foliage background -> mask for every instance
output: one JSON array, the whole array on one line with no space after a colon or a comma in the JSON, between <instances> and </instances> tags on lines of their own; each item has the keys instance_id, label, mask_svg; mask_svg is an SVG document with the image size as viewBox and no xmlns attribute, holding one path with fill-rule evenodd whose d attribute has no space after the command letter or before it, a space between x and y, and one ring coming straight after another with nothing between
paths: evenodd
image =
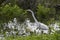
<instances>
[{"instance_id":1,"label":"foliage background","mask_svg":"<svg viewBox=\"0 0 60 40\"><path fill-rule=\"evenodd\" d=\"M55 21L60 21L60 14L59 13L60 13L60 10L59 13L58 12L56 12L56 8L55 8L57 4L60 4L60 0L0 0L0 25L1 23L8 22L9 20L13 20L13 18L17 18L17 19L19 22L23 22L26 18L30 18L31 21L34 22L34 20L32 16L29 12L26 12L27 9L30 9L34 11L35 14L35 16L37 18L38 21L47 24L47 25L51 23L54 23ZM37 35L26 36L26 37L17 37L15 38L13 36L12 37L9 37L8 38L6 37L6 40L12 40L15 39L15 40L60 40L60 34L56 32L55 34L42 34L38 36ZM0 28L0 29L2 29ZM1 26L0 26L1 27ZM3 28L3 27L2 27ZM59 31L60 32L60 31Z\"/></svg>"},{"instance_id":2,"label":"foliage background","mask_svg":"<svg viewBox=\"0 0 60 40\"><path fill-rule=\"evenodd\" d=\"M25 20L25 18L30 18L31 21L33 22L34 21L34 19L32 19L32 15L27 13L27 12L25 13L25 10L30 9L34 11L36 17L38 19L38 21L45 23L45 24L48 24L55 20L55 19L58 19L58 21L60 16L58 16L59 15L59 13L58 14L56 13L56 10L55 7L57 4L60 4L60 1L59 0L0 0L0 5L1 7L0 7L0 14L1 16L0 17L1 22L5 22L11 19L12 20L15 16L18 20L21 21L21 22ZM57 14L57 15L56 15ZM30 17L29 17L30 16ZM56 18L55 18L56 17Z\"/></svg>"}]
</instances>

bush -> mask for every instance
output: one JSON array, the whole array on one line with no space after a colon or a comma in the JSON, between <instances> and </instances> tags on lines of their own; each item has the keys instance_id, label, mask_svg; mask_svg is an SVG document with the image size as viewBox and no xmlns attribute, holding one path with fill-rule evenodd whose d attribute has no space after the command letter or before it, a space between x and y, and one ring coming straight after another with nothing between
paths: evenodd
<instances>
[{"instance_id":1,"label":"bush","mask_svg":"<svg viewBox=\"0 0 60 40\"><path fill-rule=\"evenodd\" d=\"M0 7L0 22L6 22L13 19L13 18L18 18L21 17L21 15L24 15L24 13L23 12L25 11L16 5L11 6L11 5L7 4L5 6L2 7ZM23 17L23 16L22 17Z\"/></svg>"},{"instance_id":2,"label":"bush","mask_svg":"<svg viewBox=\"0 0 60 40\"><path fill-rule=\"evenodd\" d=\"M47 19L48 20L50 8L47 8L39 4L37 7L37 19L42 22L45 23L46 23Z\"/></svg>"}]
</instances>

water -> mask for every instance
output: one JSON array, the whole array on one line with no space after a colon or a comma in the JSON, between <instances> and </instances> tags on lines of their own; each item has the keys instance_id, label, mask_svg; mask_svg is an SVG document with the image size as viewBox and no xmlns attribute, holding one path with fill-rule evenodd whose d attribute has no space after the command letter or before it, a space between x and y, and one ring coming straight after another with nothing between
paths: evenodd
<instances>
[{"instance_id":1,"label":"water","mask_svg":"<svg viewBox=\"0 0 60 40\"><path fill-rule=\"evenodd\" d=\"M4 35L0 35L0 40L5 40Z\"/></svg>"},{"instance_id":2,"label":"water","mask_svg":"<svg viewBox=\"0 0 60 40\"><path fill-rule=\"evenodd\" d=\"M49 30L47 29L46 31L45 29L39 29L37 25L35 22L30 22L30 20L28 19L25 20L23 23L20 24L19 22L18 23L16 18L13 19L13 21L10 21L8 23L4 23L4 25L3 25L2 33L4 33L4 31L3 30L7 30L5 31L5 34L8 37L8 36L12 36L13 35L13 36L19 35L19 36L27 36L27 35L30 35L30 32L33 32L37 34L41 34L41 32L43 31L43 33L45 33L48 34L49 32L48 32ZM60 28L59 28L59 23L50 24L50 27L53 27L53 29L51 29L52 32L55 32L54 30L60 30ZM45 24L43 25L43 23L41 23L42 25L41 26L43 27ZM27 30L29 30L28 32ZM53 30L53 29L55 29ZM47 26L46 26L47 27ZM4 34L3 35L4 35Z\"/></svg>"},{"instance_id":3,"label":"water","mask_svg":"<svg viewBox=\"0 0 60 40\"><path fill-rule=\"evenodd\" d=\"M51 24L50 23L51 30L51 34L55 33L55 32L60 30L60 23L56 22Z\"/></svg>"}]
</instances>

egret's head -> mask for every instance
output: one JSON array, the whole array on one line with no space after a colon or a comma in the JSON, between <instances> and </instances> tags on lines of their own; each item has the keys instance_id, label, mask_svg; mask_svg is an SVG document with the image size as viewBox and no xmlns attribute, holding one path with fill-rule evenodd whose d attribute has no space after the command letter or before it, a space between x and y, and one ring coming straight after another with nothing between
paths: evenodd
<instances>
[{"instance_id":1,"label":"egret's head","mask_svg":"<svg viewBox=\"0 0 60 40\"><path fill-rule=\"evenodd\" d=\"M29 9L25 11L30 12L32 13L33 11Z\"/></svg>"}]
</instances>

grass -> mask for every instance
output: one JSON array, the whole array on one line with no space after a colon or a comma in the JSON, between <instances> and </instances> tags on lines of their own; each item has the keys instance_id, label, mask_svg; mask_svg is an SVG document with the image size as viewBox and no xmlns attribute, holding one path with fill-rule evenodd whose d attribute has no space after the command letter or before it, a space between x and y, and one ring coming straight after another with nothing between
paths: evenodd
<instances>
[{"instance_id":1,"label":"grass","mask_svg":"<svg viewBox=\"0 0 60 40\"><path fill-rule=\"evenodd\" d=\"M60 34L42 34L40 35L36 35L24 36L26 37L22 36L18 36L14 37L13 36L7 37L4 38L7 40L60 40Z\"/></svg>"}]
</instances>

